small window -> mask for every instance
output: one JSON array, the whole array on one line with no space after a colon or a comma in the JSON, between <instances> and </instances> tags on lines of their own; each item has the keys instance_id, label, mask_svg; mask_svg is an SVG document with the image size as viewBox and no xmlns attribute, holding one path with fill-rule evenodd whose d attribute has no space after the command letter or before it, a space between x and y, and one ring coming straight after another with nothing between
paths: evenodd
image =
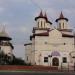
<instances>
[{"instance_id":1,"label":"small window","mask_svg":"<svg viewBox=\"0 0 75 75\"><path fill-rule=\"evenodd\" d=\"M39 21L38 23L38 29L39 27Z\"/></svg>"},{"instance_id":2,"label":"small window","mask_svg":"<svg viewBox=\"0 0 75 75\"><path fill-rule=\"evenodd\" d=\"M44 62L48 62L48 57L44 57Z\"/></svg>"},{"instance_id":3,"label":"small window","mask_svg":"<svg viewBox=\"0 0 75 75\"><path fill-rule=\"evenodd\" d=\"M45 27L45 21L44 23L44 29Z\"/></svg>"},{"instance_id":4,"label":"small window","mask_svg":"<svg viewBox=\"0 0 75 75\"><path fill-rule=\"evenodd\" d=\"M61 25L61 23L58 24Z\"/></svg>"},{"instance_id":5,"label":"small window","mask_svg":"<svg viewBox=\"0 0 75 75\"><path fill-rule=\"evenodd\" d=\"M41 22L41 29L42 27L42 20Z\"/></svg>"},{"instance_id":6,"label":"small window","mask_svg":"<svg viewBox=\"0 0 75 75\"><path fill-rule=\"evenodd\" d=\"M66 45L66 43L63 44Z\"/></svg>"},{"instance_id":7,"label":"small window","mask_svg":"<svg viewBox=\"0 0 75 75\"><path fill-rule=\"evenodd\" d=\"M65 57L63 57L63 63L67 63L67 58Z\"/></svg>"},{"instance_id":8,"label":"small window","mask_svg":"<svg viewBox=\"0 0 75 75\"><path fill-rule=\"evenodd\" d=\"M27 57L27 62L28 60L28 55Z\"/></svg>"},{"instance_id":9,"label":"small window","mask_svg":"<svg viewBox=\"0 0 75 75\"><path fill-rule=\"evenodd\" d=\"M61 23L59 23L59 29L61 29Z\"/></svg>"},{"instance_id":10,"label":"small window","mask_svg":"<svg viewBox=\"0 0 75 75\"><path fill-rule=\"evenodd\" d=\"M47 42L44 43L47 44Z\"/></svg>"},{"instance_id":11,"label":"small window","mask_svg":"<svg viewBox=\"0 0 75 75\"><path fill-rule=\"evenodd\" d=\"M64 27L64 22L63 24L63 29Z\"/></svg>"}]
</instances>

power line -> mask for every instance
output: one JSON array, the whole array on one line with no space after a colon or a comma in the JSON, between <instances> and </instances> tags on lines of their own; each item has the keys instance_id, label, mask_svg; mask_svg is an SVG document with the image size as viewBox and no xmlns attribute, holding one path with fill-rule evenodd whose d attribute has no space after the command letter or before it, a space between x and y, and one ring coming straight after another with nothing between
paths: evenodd
<instances>
[{"instance_id":1,"label":"power line","mask_svg":"<svg viewBox=\"0 0 75 75\"><path fill-rule=\"evenodd\" d=\"M33 0L30 0L31 2L41 10L42 10L40 6Z\"/></svg>"}]
</instances>

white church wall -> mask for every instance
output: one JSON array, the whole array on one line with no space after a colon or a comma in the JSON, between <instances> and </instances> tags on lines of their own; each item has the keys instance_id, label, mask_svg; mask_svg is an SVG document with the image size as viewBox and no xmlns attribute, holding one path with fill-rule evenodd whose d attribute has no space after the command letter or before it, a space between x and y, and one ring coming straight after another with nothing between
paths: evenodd
<instances>
[{"instance_id":1,"label":"white church wall","mask_svg":"<svg viewBox=\"0 0 75 75\"><path fill-rule=\"evenodd\" d=\"M50 23L46 23L46 28L54 29L53 28L53 27Z\"/></svg>"},{"instance_id":2,"label":"white church wall","mask_svg":"<svg viewBox=\"0 0 75 75\"><path fill-rule=\"evenodd\" d=\"M35 30L35 33L43 33L48 31L46 30L42 30L38 31L40 30Z\"/></svg>"},{"instance_id":3,"label":"white church wall","mask_svg":"<svg viewBox=\"0 0 75 75\"><path fill-rule=\"evenodd\" d=\"M31 48L32 50L31 46L33 45L28 45L26 46L25 47L25 62L27 63L31 63Z\"/></svg>"},{"instance_id":4,"label":"white church wall","mask_svg":"<svg viewBox=\"0 0 75 75\"><path fill-rule=\"evenodd\" d=\"M48 36L46 36L42 37L44 36L39 37L41 36L36 36L35 39L35 50L47 50L48 49L48 45L46 45L46 42L48 42Z\"/></svg>"},{"instance_id":5,"label":"white church wall","mask_svg":"<svg viewBox=\"0 0 75 75\"><path fill-rule=\"evenodd\" d=\"M61 29L69 29L68 22L66 22L66 20L59 20L58 23L57 28L60 29L60 27L61 27ZM63 23L64 23L64 28L63 28ZM61 25L61 26L60 26Z\"/></svg>"},{"instance_id":6,"label":"white church wall","mask_svg":"<svg viewBox=\"0 0 75 75\"><path fill-rule=\"evenodd\" d=\"M46 20L43 18L41 18L37 20L37 24L38 28L45 28L45 26ZM39 25L38 26L38 24L39 24Z\"/></svg>"}]
</instances>

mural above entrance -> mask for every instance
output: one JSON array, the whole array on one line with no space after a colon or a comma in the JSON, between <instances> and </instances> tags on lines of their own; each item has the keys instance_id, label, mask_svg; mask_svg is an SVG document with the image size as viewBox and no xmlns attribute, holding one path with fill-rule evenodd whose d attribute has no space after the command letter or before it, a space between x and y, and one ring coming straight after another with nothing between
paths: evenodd
<instances>
[{"instance_id":1,"label":"mural above entrance","mask_svg":"<svg viewBox=\"0 0 75 75\"><path fill-rule=\"evenodd\" d=\"M58 51L54 51L50 54L53 56L60 56L60 53Z\"/></svg>"}]
</instances>

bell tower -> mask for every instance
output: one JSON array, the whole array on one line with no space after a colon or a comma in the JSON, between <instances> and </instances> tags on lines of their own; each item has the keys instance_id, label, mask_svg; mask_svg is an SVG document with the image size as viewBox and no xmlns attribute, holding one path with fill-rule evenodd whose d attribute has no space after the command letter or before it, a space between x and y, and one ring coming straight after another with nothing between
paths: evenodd
<instances>
[{"instance_id":1,"label":"bell tower","mask_svg":"<svg viewBox=\"0 0 75 75\"><path fill-rule=\"evenodd\" d=\"M42 10L37 18L36 16L35 19L35 20L37 24L37 28L43 29L47 28L51 28L52 23L49 21L47 16L46 11L44 15L43 16Z\"/></svg>"},{"instance_id":2,"label":"bell tower","mask_svg":"<svg viewBox=\"0 0 75 75\"><path fill-rule=\"evenodd\" d=\"M68 29L68 19L64 17L63 13L61 11L61 13L58 19L56 19L57 25L57 29L61 30L64 29Z\"/></svg>"},{"instance_id":3,"label":"bell tower","mask_svg":"<svg viewBox=\"0 0 75 75\"><path fill-rule=\"evenodd\" d=\"M37 21L37 27L40 28L45 28L46 19L45 18L43 15L42 10L37 18L36 16L35 19L36 23Z\"/></svg>"}]
</instances>

